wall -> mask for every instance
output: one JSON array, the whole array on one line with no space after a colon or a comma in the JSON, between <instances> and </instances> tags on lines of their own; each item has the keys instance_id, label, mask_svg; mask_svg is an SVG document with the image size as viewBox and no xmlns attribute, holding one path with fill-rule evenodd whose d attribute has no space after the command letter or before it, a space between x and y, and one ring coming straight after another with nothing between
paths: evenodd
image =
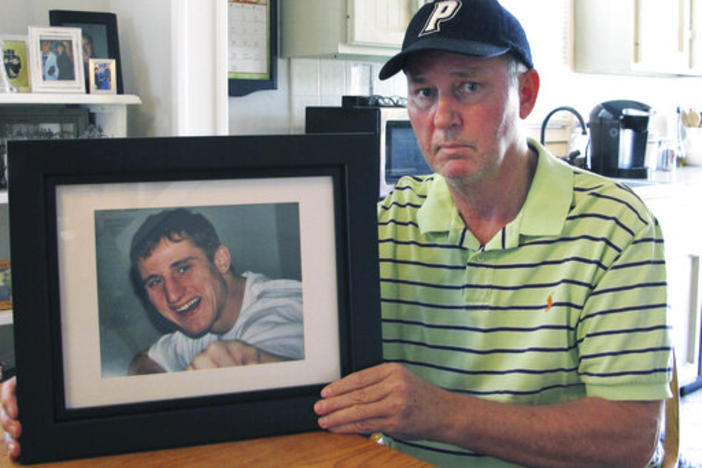
<instances>
[{"instance_id":1,"label":"wall","mask_svg":"<svg viewBox=\"0 0 702 468\"><path fill-rule=\"evenodd\" d=\"M614 99L629 99L638 100L653 106L662 117L673 118L676 106L696 106L702 108L701 78L655 77L639 77L574 73L570 65L572 58L571 47L572 27L570 15L571 0L501 0L520 20L525 28L531 44L535 63L542 77L541 91L536 107L527 122L533 136L537 136L542 121L551 109L563 105L575 107L586 119L594 106L603 101ZM258 133L299 133L304 131L304 107L308 105L339 105L342 94L354 94L353 84L349 77L354 63L342 60L293 58L289 60L279 60L279 89L274 91L261 91L242 98L229 98L229 129L231 134ZM372 91L378 94L405 94L406 88L403 76L397 76L388 82L380 82L374 78ZM379 63L367 62L373 69L373 76L377 77ZM655 119L658 126L662 125L660 119ZM672 131L663 127L660 132Z\"/></svg>"},{"instance_id":2,"label":"wall","mask_svg":"<svg viewBox=\"0 0 702 468\"><path fill-rule=\"evenodd\" d=\"M172 133L171 110L172 95L171 72L171 7L170 0L0 0L0 33L27 35L27 25L42 26L49 26L49 10L54 9L115 12L118 17L118 27L125 94L138 94L144 103L140 106L129 106L128 131L130 136L144 136L167 135Z\"/></svg>"}]
</instances>

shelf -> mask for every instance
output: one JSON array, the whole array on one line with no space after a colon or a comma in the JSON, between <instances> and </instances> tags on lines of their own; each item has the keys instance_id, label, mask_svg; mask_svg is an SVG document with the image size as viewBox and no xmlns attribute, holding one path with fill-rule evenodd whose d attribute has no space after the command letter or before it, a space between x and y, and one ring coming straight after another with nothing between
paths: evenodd
<instances>
[{"instance_id":1,"label":"shelf","mask_svg":"<svg viewBox=\"0 0 702 468\"><path fill-rule=\"evenodd\" d=\"M36 104L66 104L89 105L132 105L141 104L141 99L135 95L111 95L85 94L45 93L0 93L0 105L13 104L21 105Z\"/></svg>"},{"instance_id":2,"label":"shelf","mask_svg":"<svg viewBox=\"0 0 702 468\"><path fill-rule=\"evenodd\" d=\"M9 325L13 324L13 319L12 310L2 310L4 311L0 311L0 326Z\"/></svg>"}]
</instances>

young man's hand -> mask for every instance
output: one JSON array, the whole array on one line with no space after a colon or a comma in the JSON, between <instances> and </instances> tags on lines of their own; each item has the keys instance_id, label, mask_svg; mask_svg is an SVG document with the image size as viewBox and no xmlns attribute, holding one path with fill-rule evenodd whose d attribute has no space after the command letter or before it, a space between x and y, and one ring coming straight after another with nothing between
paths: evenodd
<instances>
[{"instance_id":1,"label":"young man's hand","mask_svg":"<svg viewBox=\"0 0 702 468\"><path fill-rule=\"evenodd\" d=\"M13 377L2 384L0 404L0 423L5 433L5 441L7 445L9 458L14 460L19 456L20 450L20 445L18 441L21 434L21 425L18 419L18 409L16 395L16 386L17 384L16 377Z\"/></svg>"},{"instance_id":2,"label":"young man's hand","mask_svg":"<svg viewBox=\"0 0 702 468\"><path fill-rule=\"evenodd\" d=\"M188 370L238 366L267 363L283 361L283 358L262 351L255 347L239 341L216 341L209 344L206 349L195 357L188 368Z\"/></svg>"}]
</instances>

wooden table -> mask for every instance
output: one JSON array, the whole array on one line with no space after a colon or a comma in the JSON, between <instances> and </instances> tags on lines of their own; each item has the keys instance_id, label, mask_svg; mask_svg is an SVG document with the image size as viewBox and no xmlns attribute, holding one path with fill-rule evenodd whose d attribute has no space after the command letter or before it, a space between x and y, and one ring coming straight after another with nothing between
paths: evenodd
<instances>
[{"instance_id":1,"label":"wooden table","mask_svg":"<svg viewBox=\"0 0 702 468\"><path fill-rule=\"evenodd\" d=\"M54 468L69 467L138 467L142 468L157 467L245 467L325 467L329 466L338 467L378 466L389 467L427 467L432 466L358 435L337 435L319 431L293 435L162 450L144 452L44 464L28 465L35 467L50 467ZM17 467L24 466L9 461L3 433L0 428L0 468Z\"/></svg>"}]
</instances>

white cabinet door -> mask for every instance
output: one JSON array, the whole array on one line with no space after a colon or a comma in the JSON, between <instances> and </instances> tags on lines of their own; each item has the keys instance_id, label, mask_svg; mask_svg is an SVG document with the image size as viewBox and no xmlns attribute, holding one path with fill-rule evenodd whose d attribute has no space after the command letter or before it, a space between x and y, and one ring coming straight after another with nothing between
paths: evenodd
<instances>
[{"instance_id":1,"label":"white cabinet door","mask_svg":"<svg viewBox=\"0 0 702 468\"><path fill-rule=\"evenodd\" d=\"M287 57L389 57L398 52L401 46L405 30L412 16L427 0L281 0L281 56Z\"/></svg>"},{"instance_id":2,"label":"white cabinet door","mask_svg":"<svg viewBox=\"0 0 702 468\"><path fill-rule=\"evenodd\" d=\"M400 47L403 40L405 29L416 9L417 0L348 0L348 6L349 12L348 31L349 44L391 47Z\"/></svg>"},{"instance_id":3,"label":"white cabinet door","mask_svg":"<svg viewBox=\"0 0 702 468\"><path fill-rule=\"evenodd\" d=\"M688 65L689 49L688 29L689 21L689 13L687 7L689 0L635 0L635 36L633 56L634 67L640 70L667 73L682 73Z\"/></svg>"},{"instance_id":4,"label":"white cabinet door","mask_svg":"<svg viewBox=\"0 0 702 468\"><path fill-rule=\"evenodd\" d=\"M659 75L691 75L702 74L702 36L698 38L694 33L696 25L702 26L702 0L574 0L574 63L576 71L601 73Z\"/></svg>"},{"instance_id":5,"label":"white cabinet door","mask_svg":"<svg viewBox=\"0 0 702 468\"><path fill-rule=\"evenodd\" d=\"M690 51L689 66L696 74L702 74L702 0L689 0L689 5L690 17L688 26L689 46Z\"/></svg>"}]
</instances>

